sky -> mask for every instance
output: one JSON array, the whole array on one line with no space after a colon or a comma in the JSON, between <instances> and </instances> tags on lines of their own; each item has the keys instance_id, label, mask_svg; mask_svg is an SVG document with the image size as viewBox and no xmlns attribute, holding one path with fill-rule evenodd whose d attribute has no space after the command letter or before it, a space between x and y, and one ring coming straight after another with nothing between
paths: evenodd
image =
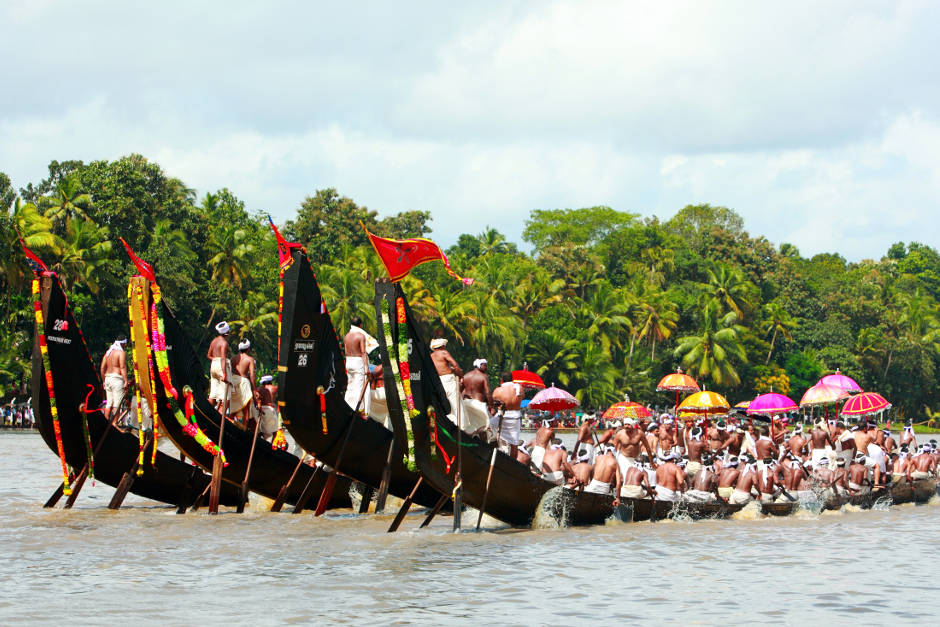
<instances>
[{"instance_id":1,"label":"sky","mask_svg":"<svg viewBox=\"0 0 940 627\"><path fill-rule=\"evenodd\" d=\"M462 233L479 233L491 225L517 243L531 210L597 206L667 219L687 204L709 203L735 209L751 234L797 245L803 255L837 251L850 260L881 257L896 240L940 244L940 65L935 58L940 27L940 2L753 2L357 2L136 2L13 0L0 4L0 167L19 188L43 178L52 159L112 159L139 152L202 194L227 186L251 208L269 211L280 222L293 216L304 197L329 186L384 216L407 210L430 210L434 239L447 247Z\"/></svg>"}]
</instances>

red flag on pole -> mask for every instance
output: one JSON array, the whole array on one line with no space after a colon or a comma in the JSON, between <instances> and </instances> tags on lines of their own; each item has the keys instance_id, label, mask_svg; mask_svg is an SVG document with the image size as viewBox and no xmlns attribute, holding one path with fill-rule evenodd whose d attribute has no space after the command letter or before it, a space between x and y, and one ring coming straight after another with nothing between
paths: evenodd
<instances>
[{"instance_id":1,"label":"red flag on pole","mask_svg":"<svg viewBox=\"0 0 940 627\"><path fill-rule=\"evenodd\" d=\"M362 225L373 247L386 268L390 278L394 282L401 281L415 266L428 262L438 260L442 261L448 274L467 285L472 285L474 279L461 277L451 270L448 259L438 245L431 241L423 238L413 238L402 240L383 238L372 234L366 227Z\"/></svg>"},{"instance_id":2,"label":"red flag on pole","mask_svg":"<svg viewBox=\"0 0 940 627\"><path fill-rule=\"evenodd\" d=\"M37 276L49 271L48 267L44 263L44 262L27 247L20 233L18 228L14 225L16 229L17 237L22 248L28 264L32 270Z\"/></svg>"},{"instance_id":3,"label":"red flag on pole","mask_svg":"<svg viewBox=\"0 0 940 627\"><path fill-rule=\"evenodd\" d=\"M280 233L269 214L268 219L275 236L277 244L280 269L283 272L291 264L292 258L292 250L302 248L301 244L295 243L289 243Z\"/></svg>"},{"instance_id":4,"label":"red flag on pole","mask_svg":"<svg viewBox=\"0 0 940 627\"><path fill-rule=\"evenodd\" d=\"M138 257L134 252L129 245L123 238L119 238L126 250L130 258L136 267L139 274L151 282L156 282L155 274L152 266Z\"/></svg>"}]
</instances>

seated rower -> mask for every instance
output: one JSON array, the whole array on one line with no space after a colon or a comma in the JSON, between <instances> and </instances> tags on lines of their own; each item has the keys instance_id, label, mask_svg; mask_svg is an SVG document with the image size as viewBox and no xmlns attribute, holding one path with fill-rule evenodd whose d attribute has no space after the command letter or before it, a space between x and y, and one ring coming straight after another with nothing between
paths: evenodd
<instances>
[{"instance_id":1,"label":"seated rower","mask_svg":"<svg viewBox=\"0 0 940 627\"><path fill-rule=\"evenodd\" d=\"M835 461L835 467L833 470L833 480L832 487L836 494L840 495L844 495L848 493L848 473L845 460L841 457L837 457Z\"/></svg>"},{"instance_id":2,"label":"seated rower","mask_svg":"<svg viewBox=\"0 0 940 627\"><path fill-rule=\"evenodd\" d=\"M523 464L531 469L534 467L529 465L533 463L532 461L531 453L526 444L520 444L516 452L516 460Z\"/></svg>"},{"instance_id":3,"label":"seated rower","mask_svg":"<svg viewBox=\"0 0 940 627\"><path fill-rule=\"evenodd\" d=\"M718 478L718 482L717 493L719 497L727 501L730 499L734 491L734 487L737 483L740 474L739 465L739 458L736 456L731 456L724 463Z\"/></svg>"},{"instance_id":4,"label":"seated rower","mask_svg":"<svg viewBox=\"0 0 940 627\"><path fill-rule=\"evenodd\" d=\"M745 466L739 475L729 502L736 505L747 505L753 498L752 492L759 492L758 481L758 477L756 467L756 460L750 456L745 456L743 460Z\"/></svg>"},{"instance_id":5,"label":"seated rower","mask_svg":"<svg viewBox=\"0 0 940 627\"><path fill-rule=\"evenodd\" d=\"M556 419L553 415L542 421L541 425L531 443L531 455L533 463L537 468L541 468L544 456L550 444L555 437L555 432L554 428Z\"/></svg>"},{"instance_id":6,"label":"seated rower","mask_svg":"<svg viewBox=\"0 0 940 627\"><path fill-rule=\"evenodd\" d=\"M703 453L706 449L705 445L702 441L703 433L703 429L699 426L694 426L687 432L686 445L686 449L688 457L688 462L686 470L688 476L694 477L702 467Z\"/></svg>"},{"instance_id":7,"label":"seated rower","mask_svg":"<svg viewBox=\"0 0 940 627\"><path fill-rule=\"evenodd\" d=\"M546 452L543 456L542 464L540 468L542 472L542 478L556 485L564 485L567 477L573 476L573 471L567 460L567 450L558 442L557 444L551 444Z\"/></svg>"},{"instance_id":8,"label":"seated rower","mask_svg":"<svg viewBox=\"0 0 940 627\"><path fill-rule=\"evenodd\" d=\"M936 460L932 454L933 450L929 444L924 444L919 450L918 454L912 458L911 464L910 475L911 479L916 480L926 479L931 477L935 474L936 466Z\"/></svg>"},{"instance_id":9,"label":"seated rower","mask_svg":"<svg viewBox=\"0 0 940 627\"><path fill-rule=\"evenodd\" d=\"M622 497L636 499L649 498L656 497L650 485L648 475L645 469L639 463L633 462L629 462L623 475L623 485L620 493Z\"/></svg>"},{"instance_id":10,"label":"seated rower","mask_svg":"<svg viewBox=\"0 0 940 627\"><path fill-rule=\"evenodd\" d=\"M601 454L596 456L591 483L585 488L585 492L614 496L613 506L617 507L619 503L619 496L622 485L622 479L616 457L612 446L607 446Z\"/></svg>"},{"instance_id":11,"label":"seated rower","mask_svg":"<svg viewBox=\"0 0 940 627\"><path fill-rule=\"evenodd\" d=\"M854 495L864 495L870 493L871 490L869 476L869 469L866 463L866 459L864 453L858 452L855 457L847 472L847 489L849 494Z\"/></svg>"},{"instance_id":12,"label":"seated rower","mask_svg":"<svg viewBox=\"0 0 940 627\"><path fill-rule=\"evenodd\" d=\"M718 477L714 471L714 466L712 465L713 457L705 455L702 459L702 464L699 470L692 479L692 488L684 493L684 498L690 501L697 502L713 502L717 500L717 495Z\"/></svg>"},{"instance_id":13,"label":"seated rower","mask_svg":"<svg viewBox=\"0 0 940 627\"><path fill-rule=\"evenodd\" d=\"M816 463L813 471L813 475L816 482L823 485L826 488L830 488L832 485L834 477L833 471L830 467L830 460L828 456L822 456Z\"/></svg>"},{"instance_id":14,"label":"seated rower","mask_svg":"<svg viewBox=\"0 0 940 627\"><path fill-rule=\"evenodd\" d=\"M580 456L573 458L574 462L571 466L571 476L568 477L567 486L573 489L580 487L585 487L589 485L592 479L593 473L593 466L590 461L591 457L591 453L584 451Z\"/></svg>"},{"instance_id":15,"label":"seated rower","mask_svg":"<svg viewBox=\"0 0 940 627\"><path fill-rule=\"evenodd\" d=\"M779 469L773 457L767 456L762 461L762 468L759 469L757 475L757 488L760 494L760 499L762 503L773 503L777 495L778 488L783 485Z\"/></svg>"},{"instance_id":16,"label":"seated rower","mask_svg":"<svg viewBox=\"0 0 940 627\"><path fill-rule=\"evenodd\" d=\"M656 490L657 500L672 502L679 500L680 494L685 488L685 472L676 464L677 456L675 452L670 451L662 456L662 462L656 470Z\"/></svg>"}]
</instances>

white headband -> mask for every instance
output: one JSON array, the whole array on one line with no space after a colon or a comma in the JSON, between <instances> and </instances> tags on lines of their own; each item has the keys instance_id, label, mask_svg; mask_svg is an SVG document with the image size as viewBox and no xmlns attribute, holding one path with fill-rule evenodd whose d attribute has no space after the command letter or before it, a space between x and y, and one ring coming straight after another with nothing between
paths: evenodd
<instances>
[{"instance_id":1,"label":"white headband","mask_svg":"<svg viewBox=\"0 0 940 627\"><path fill-rule=\"evenodd\" d=\"M222 321L215 325L215 328L218 334L223 335L230 333L230 326L226 321Z\"/></svg>"},{"instance_id":2,"label":"white headband","mask_svg":"<svg viewBox=\"0 0 940 627\"><path fill-rule=\"evenodd\" d=\"M473 364L474 368L481 368L479 367L488 363L486 359L485 358L481 358L473 361Z\"/></svg>"},{"instance_id":3,"label":"white headband","mask_svg":"<svg viewBox=\"0 0 940 627\"><path fill-rule=\"evenodd\" d=\"M238 343L238 349L241 351L250 349L251 344L249 340L247 339L246 339Z\"/></svg>"}]
</instances>

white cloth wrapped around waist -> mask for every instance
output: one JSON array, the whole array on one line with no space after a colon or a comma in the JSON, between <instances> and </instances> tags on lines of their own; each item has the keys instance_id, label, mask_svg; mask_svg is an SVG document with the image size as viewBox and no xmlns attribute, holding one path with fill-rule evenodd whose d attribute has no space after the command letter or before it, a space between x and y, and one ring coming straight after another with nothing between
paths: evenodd
<instances>
[{"instance_id":1,"label":"white cloth wrapped around waist","mask_svg":"<svg viewBox=\"0 0 940 627\"><path fill-rule=\"evenodd\" d=\"M370 415L371 409L371 395L366 389L363 395L367 382L368 364L364 358L360 356L346 356L345 366L347 377L347 386L344 397L346 402L351 408L356 409L357 407L367 415ZM359 401L361 396L362 402Z\"/></svg>"},{"instance_id":2,"label":"white cloth wrapped around waist","mask_svg":"<svg viewBox=\"0 0 940 627\"><path fill-rule=\"evenodd\" d=\"M488 408L485 402L475 399L464 398L463 401L463 411L461 415L461 429L468 433L472 434L488 426L490 418Z\"/></svg>"},{"instance_id":3,"label":"white cloth wrapped around waist","mask_svg":"<svg viewBox=\"0 0 940 627\"><path fill-rule=\"evenodd\" d=\"M457 424L457 417L456 413L459 411L458 404L460 402L459 389L459 382L455 374L438 375L447 398L450 405L450 412L447 416L453 423Z\"/></svg>"},{"instance_id":4,"label":"white cloth wrapped around waist","mask_svg":"<svg viewBox=\"0 0 940 627\"><path fill-rule=\"evenodd\" d=\"M210 363L210 390L209 399L212 401L223 401L226 394L226 384L222 381L223 375L230 376L231 368L227 360L224 360L220 357L214 357Z\"/></svg>"},{"instance_id":5,"label":"white cloth wrapped around waist","mask_svg":"<svg viewBox=\"0 0 940 627\"><path fill-rule=\"evenodd\" d=\"M533 446L530 455L531 460L535 467L541 470L542 469L542 465L546 451L545 447L537 446Z\"/></svg>"},{"instance_id":6,"label":"white cloth wrapped around waist","mask_svg":"<svg viewBox=\"0 0 940 627\"><path fill-rule=\"evenodd\" d=\"M603 482L596 479L592 479L588 486L585 489L585 491L597 494L603 494L610 495L612 490L610 483Z\"/></svg>"},{"instance_id":7,"label":"white cloth wrapped around waist","mask_svg":"<svg viewBox=\"0 0 940 627\"><path fill-rule=\"evenodd\" d=\"M557 485L563 485L565 480L564 474L562 470L558 470L556 471L547 471L542 474L542 478L547 481L553 483Z\"/></svg>"},{"instance_id":8,"label":"white cloth wrapped around waist","mask_svg":"<svg viewBox=\"0 0 940 627\"><path fill-rule=\"evenodd\" d=\"M712 502L716 500L716 496L714 493L696 489L692 489L685 492L684 496L686 500L694 502Z\"/></svg>"},{"instance_id":9,"label":"white cloth wrapped around waist","mask_svg":"<svg viewBox=\"0 0 940 627\"><path fill-rule=\"evenodd\" d=\"M660 500L669 502L673 502L678 500L678 493L661 485L657 485L655 489L657 500Z\"/></svg>"},{"instance_id":10,"label":"white cloth wrapped around waist","mask_svg":"<svg viewBox=\"0 0 940 627\"><path fill-rule=\"evenodd\" d=\"M521 412L518 410L505 410L502 414L502 426L500 436L501 440L511 445L516 445L520 444L521 424ZM499 428L499 423L500 415L498 412L490 421L491 428L495 434Z\"/></svg>"},{"instance_id":11,"label":"white cloth wrapped around waist","mask_svg":"<svg viewBox=\"0 0 940 627\"><path fill-rule=\"evenodd\" d=\"M735 489L732 494L729 500L732 504L741 504L741 505L749 503L752 499L752 495L749 493L741 490Z\"/></svg>"},{"instance_id":12,"label":"white cloth wrapped around waist","mask_svg":"<svg viewBox=\"0 0 940 627\"><path fill-rule=\"evenodd\" d=\"M260 421L259 430L263 437L267 438L274 435L279 428L279 419L277 411L275 407L268 405L262 405L260 409Z\"/></svg>"},{"instance_id":13,"label":"white cloth wrapped around waist","mask_svg":"<svg viewBox=\"0 0 940 627\"><path fill-rule=\"evenodd\" d=\"M623 485L621 488L621 496L625 498L640 499L647 497L648 495L645 489L640 485Z\"/></svg>"}]
</instances>

